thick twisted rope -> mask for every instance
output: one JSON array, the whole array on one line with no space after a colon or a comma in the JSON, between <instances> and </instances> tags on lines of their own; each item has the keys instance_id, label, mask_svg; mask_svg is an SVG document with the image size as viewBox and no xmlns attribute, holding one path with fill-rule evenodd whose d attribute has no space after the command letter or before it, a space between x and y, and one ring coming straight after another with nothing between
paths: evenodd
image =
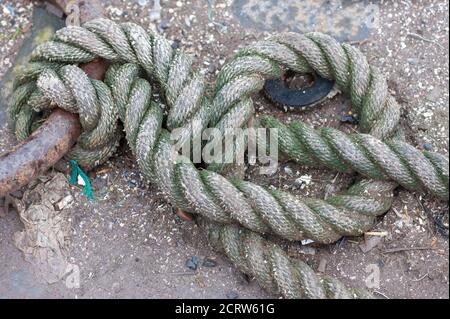
<instances>
[{"instance_id":1,"label":"thick twisted rope","mask_svg":"<svg viewBox=\"0 0 450 319\"><path fill-rule=\"evenodd\" d=\"M301 73L316 72L323 77L335 80L339 89L350 94L353 108L360 116L360 130L370 134L348 136L339 131L325 128L317 132L304 123L294 123L287 127L272 117L263 117L261 122L264 127L278 129L280 150L290 159L310 167L323 166L333 170L346 172L353 170L369 178L394 180L407 189L412 190L424 189L438 197L448 200L449 196L448 158L436 153L426 152L422 153L410 145L400 142L384 143L376 138L387 138L395 135L400 115L400 108L394 98L389 94L385 78L376 67L370 66L362 53L351 45L338 43L330 37L316 33L303 35L289 33L276 36L266 41L258 42L240 51L221 69L216 82L216 97L214 101L217 110L227 109L233 102L244 98L254 92L243 84L260 89L263 83L258 75L272 76L280 72L277 66L281 63L288 68ZM229 97L230 103L222 102L224 96Z\"/></svg>"},{"instance_id":2,"label":"thick twisted rope","mask_svg":"<svg viewBox=\"0 0 450 319\"><path fill-rule=\"evenodd\" d=\"M316 72L323 77L331 80L335 80L338 88L342 91L350 94L353 108L360 115L360 130L379 138L389 137L396 129L400 116L400 108L394 98L389 94L385 78L377 68L369 65L366 58L360 51L348 44L341 44L327 35L313 32L305 34L288 33L275 36L264 41L259 41L241 50L221 69L216 82L216 92L213 102L213 122L223 114L236 102L262 89L266 77L278 77L282 67L287 68L299 73Z\"/></svg>"},{"instance_id":3,"label":"thick twisted rope","mask_svg":"<svg viewBox=\"0 0 450 319\"><path fill-rule=\"evenodd\" d=\"M329 243L344 235L360 235L372 226L376 216L384 213L390 207L392 184L378 191L372 191L381 183L365 183L359 193L351 191L345 195L346 201L332 198L326 201L310 199L301 200L292 196L276 194L250 182L232 182L213 172L199 171L189 162L174 164L174 157L168 131L162 128L162 107L154 103L150 103L151 87L144 79L139 78L140 69L137 64L127 63L110 68L106 80L114 98L119 116L125 124L128 141L144 174L154 180L168 197L171 203L185 211L199 214L221 223L236 222L252 230L263 233L271 232L292 240L298 240L306 237L320 242ZM250 98L238 98L259 89L264 80L261 74L247 76L242 73L228 77L230 85L222 85L213 99L211 108L204 95L204 86L200 75L191 69L191 59L181 52L173 50L166 40L156 35L149 35L139 26L128 23L119 25L107 20L95 20L87 23L84 27L69 27L56 32L55 40L39 46L33 55L33 61L49 60L54 63L73 62L85 62L98 56L112 60L139 61L145 70L156 77L162 88L168 105L167 127L182 125L181 139L188 140L192 134L200 134L208 122L216 122L217 127L241 127L254 111ZM39 94L68 110L79 109L83 126L91 129L95 122L96 98L93 82L78 67L67 65L56 70L44 69L38 79ZM86 152L77 158L81 164L93 165L104 158L104 153ZM286 52L282 51L277 59L290 61ZM250 86L242 92L243 82ZM226 68L223 74L235 74ZM216 114L226 109L227 113L221 116ZM384 194L375 198L371 194ZM221 86L224 75L218 81ZM267 75L271 72L260 70ZM288 67L296 67L290 62ZM250 77L260 82L250 81Z\"/></svg>"},{"instance_id":4,"label":"thick twisted rope","mask_svg":"<svg viewBox=\"0 0 450 319\"><path fill-rule=\"evenodd\" d=\"M225 254L240 270L249 275L254 276L261 285L288 298L333 299L374 298L366 290L350 289L334 278L329 276L319 276L305 263L297 259L290 258L283 249L253 232L233 225L224 226L209 222L205 222L203 226L206 230L210 244L219 251Z\"/></svg>"},{"instance_id":5,"label":"thick twisted rope","mask_svg":"<svg viewBox=\"0 0 450 319\"><path fill-rule=\"evenodd\" d=\"M343 235L359 235L371 227L376 217L389 209L395 184L375 181L361 181L344 194L327 200L301 199L284 192L268 190L250 182L229 180L214 172L205 170L199 171L189 160L176 164L168 129L180 128L182 142L202 132L208 124L218 127L242 127L254 113L250 95L260 90L265 78L279 76L281 69L286 67L299 72L315 71L325 77L334 78L342 91L350 91L353 105L360 113L363 130L382 138L393 133L399 117L399 107L388 93L384 80L377 70L369 66L360 52L348 45L341 45L327 36L314 33L303 36L290 34L260 42L241 51L219 74L214 95L210 100L204 95L205 85L201 74L192 70L192 60L180 51L173 50L168 41L157 35L147 33L140 27L131 23L117 24L104 18L88 22L82 27L67 27L57 32L53 40L38 47L33 55L33 64L18 78L10 110L17 136L22 139L29 133L35 110L42 110L46 105L59 106L70 111L80 113L80 120L85 131L71 155L88 168L105 160L114 150L118 134L115 126L118 115L124 124L128 142L144 174L155 181L174 205L186 211L196 213L222 224L237 223L259 233L274 233L291 240L309 238L325 243L334 241ZM118 63L109 69L104 84L90 79L76 66L66 64L88 62L100 57ZM150 84L144 79L142 69L160 86L166 107L152 97ZM436 167L442 162L438 156L428 156Z\"/></svg>"},{"instance_id":6,"label":"thick twisted rope","mask_svg":"<svg viewBox=\"0 0 450 319\"><path fill-rule=\"evenodd\" d=\"M80 120L83 130L75 147L71 150L69 157L75 159L85 167L90 168L103 162L111 156L115 150L120 136L117 131L117 110L112 99L110 90L103 82L86 77L76 78L76 73L82 71L77 68L65 67L61 64L45 62L31 63L22 74L15 79L15 90L12 95L9 110L9 115L14 124L16 137L20 140L27 138L31 131L31 125L38 112L59 106L68 111L80 114Z\"/></svg>"},{"instance_id":7,"label":"thick twisted rope","mask_svg":"<svg viewBox=\"0 0 450 319\"><path fill-rule=\"evenodd\" d=\"M368 134L347 134L333 128L320 128L316 130L304 123L296 122L286 125L272 117L263 117L261 121L263 126L267 128L275 128L279 130L279 137L278 141L280 149L288 158L302 165L321 167L325 167L338 172L356 172L368 178L379 180L391 180L412 191L424 189L437 197L448 200L449 192L449 163L448 158L440 154L426 151L421 152L412 146L402 141L388 141L384 142Z\"/></svg>"},{"instance_id":8,"label":"thick twisted rope","mask_svg":"<svg viewBox=\"0 0 450 319\"><path fill-rule=\"evenodd\" d=\"M363 181L355 185L344 194L324 200L308 198L301 199L284 192L269 190L248 181L229 180L217 173L206 170L200 171L188 160L177 164L168 132L162 128L163 110L159 104L151 101L151 87L147 81L138 77L139 69L136 64L123 64L111 68L106 75L106 81L112 89L119 111L123 109L122 115L127 139L142 172L162 189L174 205L185 211L205 216L214 221L227 224L236 222L254 231L262 233L274 233L290 240L311 239L318 242L327 243L333 242L343 236L360 235L372 227L376 217L386 212L391 207L393 184L370 181ZM60 81L57 73L44 71L38 81L39 86L46 96L51 96L55 99L65 96L70 90L63 91L64 85L47 85ZM69 65L61 68L61 72L70 73L74 83L90 83L85 73L77 67Z\"/></svg>"}]
</instances>

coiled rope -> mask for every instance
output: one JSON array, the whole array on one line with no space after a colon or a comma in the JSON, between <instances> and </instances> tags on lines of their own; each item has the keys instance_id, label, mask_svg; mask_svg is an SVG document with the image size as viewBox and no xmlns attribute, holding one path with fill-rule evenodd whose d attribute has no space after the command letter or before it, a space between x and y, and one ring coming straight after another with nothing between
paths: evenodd
<instances>
[{"instance_id":1,"label":"coiled rope","mask_svg":"<svg viewBox=\"0 0 450 319\"><path fill-rule=\"evenodd\" d=\"M220 70L212 97L205 95L206 86L203 75L192 67L193 59L180 51L173 49L167 40L132 23L116 23L106 19L95 19L80 27L70 26L58 31L52 40L39 46L33 53L30 65L17 79L9 110L18 139L24 139L30 132L36 113L57 106L80 115L80 121L84 131L69 156L88 169L106 160L115 151L119 135L117 117L123 122L127 140L144 175L157 184L173 205L187 212L198 214L214 225L207 229L222 228L216 242L234 262L268 288L274 288L287 297L330 297L337 284L316 279L315 286L325 293L310 293L298 267L279 249L275 255L284 257L277 258L262 254L251 262L244 246L239 242L240 236L225 236L236 231L253 234L230 224L237 224L261 234L272 233L290 240L309 239L328 244L345 235L360 235L372 226L377 217L389 209L396 182L412 190L423 188L438 197L448 199L448 158L429 152L421 153L404 142L383 142L379 140L394 136L400 115L400 107L388 92L385 79L377 69L369 65L360 51L320 33L286 34L258 42L240 51ZM361 130L373 136L358 134L350 136L335 130L316 131L301 123L287 127L271 118L263 119L263 126L280 128L280 149L289 158L305 165L322 166L338 171L356 171L369 178L393 181L362 180L343 194L325 200L296 197L286 192L269 190L250 182L228 179L216 172L198 169L188 160L176 162L169 133L176 128L181 141L187 141L203 132L208 126L222 129L244 127L254 112L251 95L262 89L265 79L278 77L285 68L301 73L316 72L323 77L334 80L341 91L350 93L353 107L360 116ZM88 62L101 57L112 63L103 82L90 79L75 64ZM153 96L151 84L146 80L146 75L159 87L163 103ZM255 234L245 236L263 241L263 237Z\"/></svg>"}]
</instances>

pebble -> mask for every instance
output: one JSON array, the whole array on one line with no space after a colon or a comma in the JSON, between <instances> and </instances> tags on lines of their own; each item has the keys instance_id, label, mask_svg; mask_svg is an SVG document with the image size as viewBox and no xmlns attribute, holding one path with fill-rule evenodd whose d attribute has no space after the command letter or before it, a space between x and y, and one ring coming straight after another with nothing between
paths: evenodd
<instances>
[{"instance_id":1,"label":"pebble","mask_svg":"<svg viewBox=\"0 0 450 319\"><path fill-rule=\"evenodd\" d=\"M154 2L154 6L152 10L150 10L149 15L149 20L152 21L156 21L161 19L161 7L160 2L159 0L155 0Z\"/></svg>"},{"instance_id":2,"label":"pebble","mask_svg":"<svg viewBox=\"0 0 450 319\"><path fill-rule=\"evenodd\" d=\"M377 236L368 236L360 245L359 243L359 247L363 253L366 253L370 251L381 243L382 239L381 237Z\"/></svg>"},{"instance_id":3,"label":"pebble","mask_svg":"<svg viewBox=\"0 0 450 319\"><path fill-rule=\"evenodd\" d=\"M67 207L73 202L73 198L72 195L69 194L62 199L56 204L56 208L59 210L61 210Z\"/></svg>"},{"instance_id":4,"label":"pebble","mask_svg":"<svg viewBox=\"0 0 450 319\"><path fill-rule=\"evenodd\" d=\"M137 184L136 180L132 179L128 181L128 185L132 188L137 187L138 184Z\"/></svg>"},{"instance_id":5,"label":"pebble","mask_svg":"<svg viewBox=\"0 0 450 319\"><path fill-rule=\"evenodd\" d=\"M314 243L314 241L310 239L303 239L302 241L301 239L301 244L303 245L307 245L313 243Z\"/></svg>"},{"instance_id":6,"label":"pebble","mask_svg":"<svg viewBox=\"0 0 450 319\"><path fill-rule=\"evenodd\" d=\"M181 47L181 40L177 39L174 39L171 45L171 46L173 49L177 49Z\"/></svg>"},{"instance_id":7,"label":"pebble","mask_svg":"<svg viewBox=\"0 0 450 319\"><path fill-rule=\"evenodd\" d=\"M9 14L11 16L15 16L15 12L14 8L10 5L3 5L3 11L5 14Z\"/></svg>"},{"instance_id":8,"label":"pebble","mask_svg":"<svg viewBox=\"0 0 450 319\"><path fill-rule=\"evenodd\" d=\"M342 117L341 115L340 122L345 123L353 124L354 125L358 124L358 119L357 119L352 115L343 115Z\"/></svg>"},{"instance_id":9,"label":"pebble","mask_svg":"<svg viewBox=\"0 0 450 319\"><path fill-rule=\"evenodd\" d=\"M302 175L301 177L297 178L294 182L294 184L302 189L309 185L310 184L312 180L312 176L310 175Z\"/></svg>"},{"instance_id":10,"label":"pebble","mask_svg":"<svg viewBox=\"0 0 450 319\"><path fill-rule=\"evenodd\" d=\"M163 32L170 27L169 21L166 19L162 19L160 23L158 24L158 28L157 26L159 32L161 33Z\"/></svg>"},{"instance_id":11,"label":"pebble","mask_svg":"<svg viewBox=\"0 0 450 319\"><path fill-rule=\"evenodd\" d=\"M417 65L419 60L416 58L409 58L408 57L407 62L412 65Z\"/></svg>"},{"instance_id":12,"label":"pebble","mask_svg":"<svg viewBox=\"0 0 450 319\"><path fill-rule=\"evenodd\" d=\"M185 265L190 269L195 271L196 269L197 271L198 263L198 258L196 256L192 256L191 258L186 261Z\"/></svg>"},{"instance_id":13,"label":"pebble","mask_svg":"<svg viewBox=\"0 0 450 319\"><path fill-rule=\"evenodd\" d=\"M293 175L293 171L289 166L285 166L287 167L284 167L284 172L289 175L291 176Z\"/></svg>"},{"instance_id":14,"label":"pebble","mask_svg":"<svg viewBox=\"0 0 450 319\"><path fill-rule=\"evenodd\" d=\"M214 267L217 265L217 262L214 260L210 258L206 257L203 262L202 265L202 266L207 267L209 268Z\"/></svg>"},{"instance_id":15,"label":"pebble","mask_svg":"<svg viewBox=\"0 0 450 319\"><path fill-rule=\"evenodd\" d=\"M208 65L208 71L210 74L214 74L215 73L219 66L217 62L213 63L212 63Z\"/></svg>"},{"instance_id":16,"label":"pebble","mask_svg":"<svg viewBox=\"0 0 450 319\"><path fill-rule=\"evenodd\" d=\"M318 270L319 272L324 273L325 273L327 264L327 259L323 258L321 258L319 263Z\"/></svg>"},{"instance_id":17,"label":"pebble","mask_svg":"<svg viewBox=\"0 0 450 319\"><path fill-rule=\"evenodd\" d=\"M191 27L191 21L189 17L185 17L184 21L186 26L189 28Z\"/></svg>"},{"instance_id":18,"label":"pebble","mask_svg":"<svg viewBox=\"0 0 450 319\"><path fill-rule=\"evenodd\" d=\"M299 248L299 253L307 255L315 255L316 253L316 249L314 247L308 246L301 246L300 250Z\"/></svg>"},{"instance_id":19,"label":"pebble","mask_svg":"<svg viewBox=\"0 0 450 319\"><path fill-rule=\"evenodd\" d=\"M430 143L424 143L423 146L424 149L428 151L432 151L433 147Z\"/></svg>"},{"instance_id":20,"label":"pebble","mask_svg":"<svg viewBox=\"0 0 450 319\"><path fill-rule=\"evenodd\" d=\"M226 295L228 300L229 299L236 299L238 298L238 294L236 292L232 291L230 293L229 291Z\"/></svg>"}]
</instances>

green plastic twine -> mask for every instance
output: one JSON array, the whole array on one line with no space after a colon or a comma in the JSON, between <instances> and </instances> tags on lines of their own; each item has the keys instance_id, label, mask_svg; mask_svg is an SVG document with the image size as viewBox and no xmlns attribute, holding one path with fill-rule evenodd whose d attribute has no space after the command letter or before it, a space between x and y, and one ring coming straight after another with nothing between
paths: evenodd
<instances>
[{"instance_id":1,"label":"green plastic twine","mask_svg":"<svg viewBox=\"0 0 450 319\"><path fill-rule=\"evenodd\" d=\"M83 180L85 185L82 194L86 196L89 201L91 201L95 200L94 192L93 191L89 178L86 174L79 166L75 160L70 160L70 164L72 165L71 172L70 180L69 181L71 185L75 185L77 184L78 176L80 176Z\"/></svg>"}]
</instances>

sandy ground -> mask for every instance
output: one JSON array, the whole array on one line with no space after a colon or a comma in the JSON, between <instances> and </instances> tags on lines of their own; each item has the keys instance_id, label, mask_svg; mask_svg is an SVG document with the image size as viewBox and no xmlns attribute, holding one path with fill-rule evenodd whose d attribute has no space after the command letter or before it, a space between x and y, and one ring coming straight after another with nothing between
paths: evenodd
<instances>
[{"instance_id":1,"label":"sandy ground","mask_svg":"<svg viewBox=\"0 0 450 319\"><path fill-rule=\"evenodd\" d=\"M322 31L330 33L342 40L351 41L367 55L371 63L377 66L386 74L392 92L405 109L402 123L409 141L415 146L448 154L449 84L448 46L449 42L448 1L382 1L368 12L369 1L354 2L359 5L320 9L313 5L321 1L304 1L309 7L298 7L295 1L258 1L246 0L226 1L204 1L162 1L161 20L150 21L149 12L154 4L150 1L113 1L103 1L109 18L120 21L133 21L161 32L178 46L197 56L197 64L213 82L217 70L236 49L273 31ZM90 204L75 186L70 189L76 201L69 209L73 229L70 241L69 260L80 268L80 285L78 289L63 281L50 285L34 274L32 268L13 244L12 235L23 227L16 214L12 213L0 219L0 297L7 298L103 298L264 298L275 297L235 270L231 263L211 249L195 223L181 221L155 188L143 180L126 148L122 147L118 154L106 164L90 173L98 200ZM368 284L368 277L375 269L380 275L379 285L369 288L382 298L449 298L448 231L448 203L438 201L419 192L412 193L399 189L393 207L373 230L387 236L365 236L375 246L365 254L360 248L365 238L345 238L335 244L326 246L290 244L287 248L291 254L307 261L313 268L335 276L350 285L362 287ZM342 190L352 179L328 172L304 169L291 163L281 163L277 174L269 179L256 176L253 168L248 169L246 177L257 180L261 184L282 187L300 195L325 196L325 184L334 185L326 190L332 193ZM4 75L15 59L14 54L30 27L31 3L24 1L1 1L0 76ZM340 124L339 119L349 108L349 100L339 95L315 111L299 114L284 114L260 96L254 99L259 113L271 113L287 121L301 119L318 126L325 125L351 130L349 126ZM0 109L0 153L16 143L5 123L3 109ZM306 188L296 187L294 181L302 175L312 175L312 181ZM194 256L199 259L199 267L194 271L186 267L185 261ZM216 261L214 268L202 265L205 257ZM359 26L373 16L376 21L368 27Z\"/></svg>"}]
</instances>

